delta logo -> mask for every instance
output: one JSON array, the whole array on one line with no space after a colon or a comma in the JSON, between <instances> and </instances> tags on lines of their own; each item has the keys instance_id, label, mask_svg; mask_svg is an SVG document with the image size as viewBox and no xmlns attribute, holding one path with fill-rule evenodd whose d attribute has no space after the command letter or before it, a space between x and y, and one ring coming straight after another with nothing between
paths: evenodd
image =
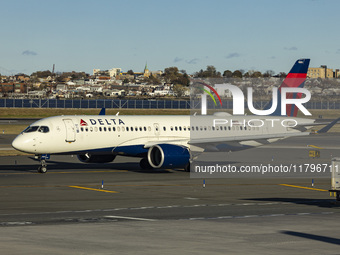
<instances>
[{"instance_id":1,"label":"delta logo","mask_svg":"<svg viewBox=\"0 0 340 255\"><path fill-rule=\"evenodd\" d=\"M88 126L87 122L82 119L80 121L80 126Z\"/></svg>"}]
</instances>

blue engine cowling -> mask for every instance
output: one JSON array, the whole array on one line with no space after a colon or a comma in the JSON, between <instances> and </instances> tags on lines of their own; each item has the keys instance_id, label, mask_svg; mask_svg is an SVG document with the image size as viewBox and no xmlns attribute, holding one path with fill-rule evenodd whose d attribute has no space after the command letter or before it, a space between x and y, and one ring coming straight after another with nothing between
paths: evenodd
<instances>
[{"instance_id":1,"label":"blue engine cowling","mask_svg":"<svg viewBox=\"0 0 340 255\"><path fill-rule=\"evenodd\" d=\"M160 145L155 145L149 148L147 156L148 161L150 165L154 168L175 168L184 167L189 163L190 155L189 150L186 148L181 146L169 144L158 144Z\"/></svg>"}]
</instances>

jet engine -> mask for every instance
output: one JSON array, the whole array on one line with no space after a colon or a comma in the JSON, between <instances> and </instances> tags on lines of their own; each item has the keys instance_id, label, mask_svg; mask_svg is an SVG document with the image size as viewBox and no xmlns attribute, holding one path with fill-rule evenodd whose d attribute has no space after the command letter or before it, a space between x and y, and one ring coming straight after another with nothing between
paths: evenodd
<instances>
[{"instance_id":1,"label":"jet engine","mask_svg":"<svg viewBox=\"0 0 340 255\"><path fill-rule=\"evenodd\" d=\"M93 155L86 153L87 154L77 155L77 156L80 161L84 163L105 163L112 162L115 158L117 156L113 155Z\"/></svg>"},{"instance_id":2,"label":"jet engine","mask_svg":"<svg viewBox=\"0 0 340 255\"><path fill-rule=\"evenodd\" d=\"M189 164L190 155L189 150L185 147L169 144L158 144L160 145L155 145L149 148L147 156L148 161L150 165L154 168L177 168L184 167Z\"/></svg>"}]
</instances>

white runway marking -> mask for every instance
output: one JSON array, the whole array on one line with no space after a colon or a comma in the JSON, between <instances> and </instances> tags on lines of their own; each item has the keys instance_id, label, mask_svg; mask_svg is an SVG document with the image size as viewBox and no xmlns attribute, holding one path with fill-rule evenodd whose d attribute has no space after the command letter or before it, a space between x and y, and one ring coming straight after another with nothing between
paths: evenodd
<instances>
[{"instance_id":1,"label":"white runway marking","mask_svg":"<svg viewBox=\"0 0 340 255\"><path fill-rule=\"evenodd\" d=\"M122 219L134 220L141 221L157 221L153 219L139 218L133 217L117 216L105 216L105 218L109 218Z\"/></svg>"}]
</instances>

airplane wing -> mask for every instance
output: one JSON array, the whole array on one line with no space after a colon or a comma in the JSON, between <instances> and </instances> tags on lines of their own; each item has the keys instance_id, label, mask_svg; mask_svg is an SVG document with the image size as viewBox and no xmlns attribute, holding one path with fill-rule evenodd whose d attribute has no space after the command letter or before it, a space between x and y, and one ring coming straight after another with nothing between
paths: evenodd
<instances>
[{"instance_id":1,"label":"airplane wing","mask_svg":"<svg viewBox=\"0 0 340 255\"><path fill-rule=\"evenodd\" d=\"M273 139L280 138L286 138L290 137L299 136L309 135L311 133L309 132L298 132L294 133L282 133L267 135L256 135L248 136L250 135L244 136L240 136L224 137L208 138L204 138L190 139L189 144L195 144L214 143L235 142L239 142L253 140Z\"/></svg>"},{"instance_id":2,"label":"airplane wing","mask_svg":"<svg viewBox=\"0 0 340 255\"><path fill-rule=\"evenodd\" d=\"M316 133L325 133L340 120L340 117L330 123L328 122L313 123L307 122L298 124L290 129L296 129L296 132L291 132L272 134L261 134L257 135L237 136L215 137L203 138L205 137L193 138L171 139L164 141L150 141L144 144L144 148L149 148L156 145L163 144L168 144L180 146L189 148L196 151L228 151L241 150L262 145L268 144L274 141L290 137L306 136L311 134L311 132L304 132L309 128L311 128L316 125L327 125Z\"/></svg>"}]
</instances>

